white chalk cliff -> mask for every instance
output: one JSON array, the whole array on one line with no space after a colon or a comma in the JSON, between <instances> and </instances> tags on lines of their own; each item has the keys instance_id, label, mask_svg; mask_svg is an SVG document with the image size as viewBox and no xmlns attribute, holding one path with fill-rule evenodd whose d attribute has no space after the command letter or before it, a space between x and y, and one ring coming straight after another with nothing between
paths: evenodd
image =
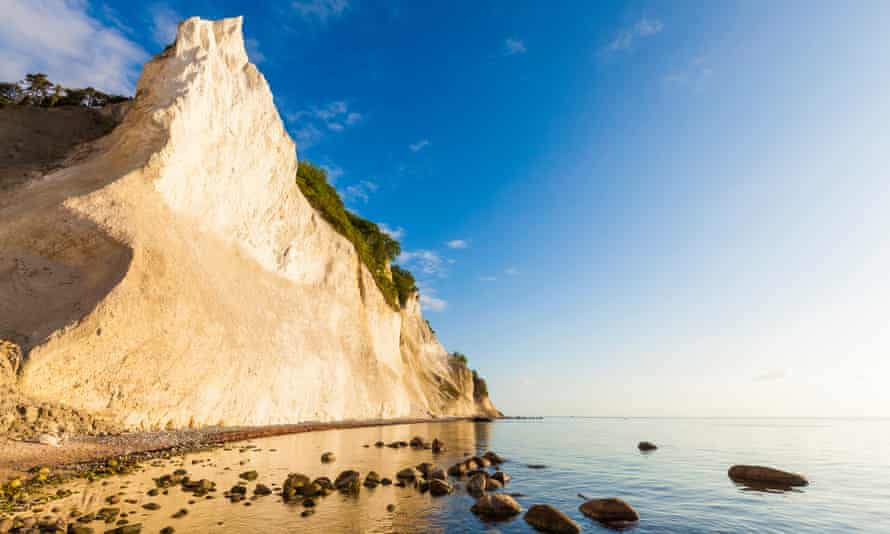
<instances>
[{"instance_id":1,"label":"white chalk cliff","mask_svg":"<svg viewBox=\"0 0 890 534\"><path fill-rule=\"evenodd\" d=\"M295 184L296 147L284 129L267 82L245 54L240 18L210 21L193 18L181 23L175 44L146 64L129 112L114 132L97 142L90 156L0 198L0 335L21 344L27 353L14 381L23 393L112 417L131 428L278 423L413 416L497 414L487 397L478 395L468 368L453 364L423 319L416 296L399 312L389 306L351 245L314 211Z\"/></svg>"}]
</instances>

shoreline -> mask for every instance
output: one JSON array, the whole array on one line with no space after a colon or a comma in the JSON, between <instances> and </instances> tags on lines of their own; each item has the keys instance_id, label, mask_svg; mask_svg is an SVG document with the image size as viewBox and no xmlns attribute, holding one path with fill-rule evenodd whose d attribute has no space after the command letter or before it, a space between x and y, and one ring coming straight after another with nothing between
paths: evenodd
<instances>
[{"instance_id":1,"label":"shoreline","mask_svg":"<svg viewBox=\"0 0 890 534\"><path fill-rule=\"evenodd\" d=\"M48 467L58 472L77 471L85 465L123 456L149 457L167 452L184 453L197 449L253 439L300 433L424 423L438 423L478 420L473 416L448 416L450 417L353 420L258 426L212 427L163 431L147 431L127 432L103 436L74 436L57 447L29 442L12 440L0 435L0 481L26 475L33 468Z\"/></svg>"}]
</instances>

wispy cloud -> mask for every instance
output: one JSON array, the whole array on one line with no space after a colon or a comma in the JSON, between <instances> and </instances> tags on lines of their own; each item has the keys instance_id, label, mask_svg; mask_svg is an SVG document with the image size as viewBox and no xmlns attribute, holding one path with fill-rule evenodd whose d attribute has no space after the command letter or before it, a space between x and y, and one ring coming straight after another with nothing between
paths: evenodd
<instances>
[{"instance_id":1,"label":"wispy cloud","mask_svg":"<svg viewBox=\"0 0 890 534\"><path fill-rule=\"evenodd\" d=\"M360 201L367 203L371 194L380 188L374 181L362 180L356 183L346 186L341 192L344 202L348 203Z\"/></svg>"},{"instance_id":2,"label":"wispy cloud","mask_svg":"<svg viewBox=\"0 0 890 534\"><path fill-rule=\"evenodd\" d=\"M339 166L333 163L330 162L323 164L319 166L327 173L328 183L333 184L344 174L344 170Z\"/></svg>"},{"instance_id":3,"label":"wispy cloud","mask_svg":"<svg viewBox=\"0 0 890 534\"><path fill-rule=\"evenodd\" d=\"M432 290L428 288L420 293L420 302L424 311L439 312L444 311L447 307L447 301L436 296L435 293L431 293Z\"/></svg>"},{"instance_id":4,"label":"wispy cloud","mask_svg":"<svg viewBox=\"0 0 890 534\"><path fill-rule=\"evenodd\" d=\"M349 7L349 0L296 0L292 2L293 9L304 19L317 21L325 23L342 15Z\"/></svg>"},{"instance_id":5,"label":"wispy cloud","mask_svg":"<svg viewBox=\"0 0 890 534\"><path fill-rule=\"evenodd\" d=\"M411 151L416 153L420 151L430 144L429 139L423 139L415 143L410 144L409 147Z\"/></svg>"},{"instance_id":6,"label":"wispy cloud","mask_svg":"<svg viewBox=\"0 0 890 534\"><path fill-rule=\"evenodd\" d=\"M29 0L5 0L1 6L0 42L0 79L11 81L20 79L28 72L46 72L54 82L73 87L91 86L114 93L131 93L142 64L150 56L141 46L125 37L118 27L107 26L90 16L88 3L79 1L45 0L40 2Z\"/></svg>"},{"instance_id":7,"label":"wispy cloud","mask_svg":"<svg viewBox=\"0 0 890 534\"><path fill-rule=\"evenodd\" d=\"M415 270L423 274L443 277L446 273L445 262L441 256L437 252L430 250L422 249L414 251L404 251L397 257L396 262L410 269Z\"/></svg>"},{"instance_id":8,"label":"wispy cloud","mask_svg":"<svg viewBox=\"0 0 890 534\"><path fill-rule=\"evenodd\" d=\"M329 102L321 106L314 106L294 112L285 113L285 118L288 124L293 128L292 132L298 144L298 148L306 149L319 143L325 136L325 131L337 133L357 124L363 119L361 113L350 110L347 102L338 100Z\"/></svg>"},{"instance_id":9,"label":"wispy cloud","mask_svg":"<svg viewBox=\"0 0 890 534\"><path fill-rule=\"evenodd\" d=\"M252 37L245 39L245 45L248 56L251 62L255 64L259 64L264 62L266 58L264 54L260 51L259 43L257 39Z\"/></svg>"},{"instance_id":10,"label":"wispy cloud","mask_svg":"<svg viewBox=\"0 0 890 534\"><path fill-rule=\"evenodd\" d=\"M687 64L672 70L664 77L664 81L669 84L677 86L688 86L695 90L701 89L704 83L712 76L713 72L704 56L699 56L688 62Z\"/></svg>"},{"instance_id":11,"label":"wispy cloud","mask_svg":"<svg viewBox=\"0 0 890 534\"><path fill-rule=\"evenodd\" d=\"M446 246L451 249L463 249L468 248L469 244L468 240L457 239L451 240L446 242Z\"/></svg>"},{"instance_id":12,"label":"wispy cloud","mask_svg":"<svg viewBox=\"0 0 890 534\"><path fill-rule=\"evenodd\" d=\"M752 381L757 382L761 382L776 381L784 379L786 375L786 372L782 370L775 370L760 374L752 377Z\"/></svg>"},{"instance_id":13,"label":"wispy cloud","mask_svg":"<svg viewBox=\"0 0 890 534\"><path fill-rule=\"evenodd\" d=\"M637 40L653 36L661 32L665 26L659 19L650 19L644 17L631 26L620 31L613 40L608 43L601 51L602 55L607 57L619 52L630 49Z\"/></svg>"},{"instance_id":14,"label":"wispy cloud","mask_svg":"<svg viewBox=\"0 0 890 534\"><path fill-rule=\"evenodd\" d=\"M171 44L175 39L179 22L184 19L179 13L166 4L158 3L152 5L148 8L151 19L151 34L154 41L161 46L165 46Z\"/></svg>"},{"instance_id":15,"label":"wispy cloud","mask_svg":"<svg viewBox=\"0 0 890 534\"><path fill-rule=\"evenodd\" d=\"M517 268L513 267L512 267L505 269L505 274L509 276L517 276L520 272Z\"/></svg>"},{"instance_id":16,"label":"wispy cloud","mask_svg":"<svg viewBox=\"0 0 890 534\"><path fill-rule=\"evenodd\" d=\"M508 56L526 53L527 50L525 45L522 40L511 37L504 40L504 44L502 50L502 54Z\"/></svg>"},{"instance_id":17,"label":"wispy cloud","mask_svg":"<svg viewBox=\"0 0 890 534\"><path fill-rule=\"evenodd\" d=\"M393 239L397 240L401 240L405 234L405 230L401 227L392 228L384 222L379 222L378 225L381 230L382 231Z\"/></svg>"}]
</instances>

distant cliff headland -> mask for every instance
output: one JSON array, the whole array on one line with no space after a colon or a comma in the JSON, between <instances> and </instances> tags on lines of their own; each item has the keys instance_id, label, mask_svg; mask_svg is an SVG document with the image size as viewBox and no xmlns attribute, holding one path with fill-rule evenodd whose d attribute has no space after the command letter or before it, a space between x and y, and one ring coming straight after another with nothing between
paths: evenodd
<instances>
[{"instance_id":1,"label":"distant cliff headland","mask_svg":"<svg viewBox=\"0 0 890 534\"><path fill-rule=\"evenodd\" d=\"M192 18L181 23L175 43L145 65L133 100L88 89L64 89L41 74L28 75L24 83L0 84L0 138L4 146L0 171L0 386L6 392L0 405L0 432L90 432L110 428L155 429L414 417L500 415L488 397L486 385L461 356L447 353L422 315L414 276L393 264L401 245L372 222L348 211L322 169L297 159L295 145L284 129L267 82L246 56L239 17L213 22Z\"/></svg>"}]
</instances>

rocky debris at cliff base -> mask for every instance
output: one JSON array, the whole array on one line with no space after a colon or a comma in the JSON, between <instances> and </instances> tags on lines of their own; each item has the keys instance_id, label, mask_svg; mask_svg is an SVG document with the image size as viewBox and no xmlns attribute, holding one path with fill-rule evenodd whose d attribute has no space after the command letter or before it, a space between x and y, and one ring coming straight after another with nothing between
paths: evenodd
<instances>
[{"instance_id":1,"label":"rocky debris at cliff base","mask_svg":"<svg viewBox=\"0 0 890 534\"><path fill-rule=\"evenodd\" d=\"M591 499L581 505L579 509L584 515L608 526L615 527L623 527L639 520L639 515L633 507L621 499L617 498L602 498L600 499Z\"/></svg>"},{"instance_id":2,"label":"rocky debris at cliff base","mask_svg":"<svg viewBox=\"0 0 890 534\"><path fill-rule=\"evenodd\" d=\"M806 486L810 483L804 476L799 474L768 467L752 465L734 465L729 469L728 474L729 478L736 482L750 484L759 485L767 487L784 488Z\"/></svg>"},{"instance_id":3,"label":"rocky debris at cliff base","mask_svg":"<svg viewBox=\"0 0 890 534\"><path fill-rule=\"evenodd\" d=\"M0 434L14 440L27 441L49 445L58 445L69 435L100 435L120 432L121 428L116 424L93 415L70 408L58 403L38 401L21 394L12 385L0 386Z\"/></svg>"},{"instance_id":4,"label":"rocky debris at cliff base","mask_svg":"<svg viewBox=\"0 0 890 534\"><path fill-rule=\"evenodd\" d=\"M549 505L543 504L534 504L526 513L523 517L525 521L536 529L543 532L555 534L576 534L581 531L581 527L563 512Z\"/></svg>"}]
</instances>

